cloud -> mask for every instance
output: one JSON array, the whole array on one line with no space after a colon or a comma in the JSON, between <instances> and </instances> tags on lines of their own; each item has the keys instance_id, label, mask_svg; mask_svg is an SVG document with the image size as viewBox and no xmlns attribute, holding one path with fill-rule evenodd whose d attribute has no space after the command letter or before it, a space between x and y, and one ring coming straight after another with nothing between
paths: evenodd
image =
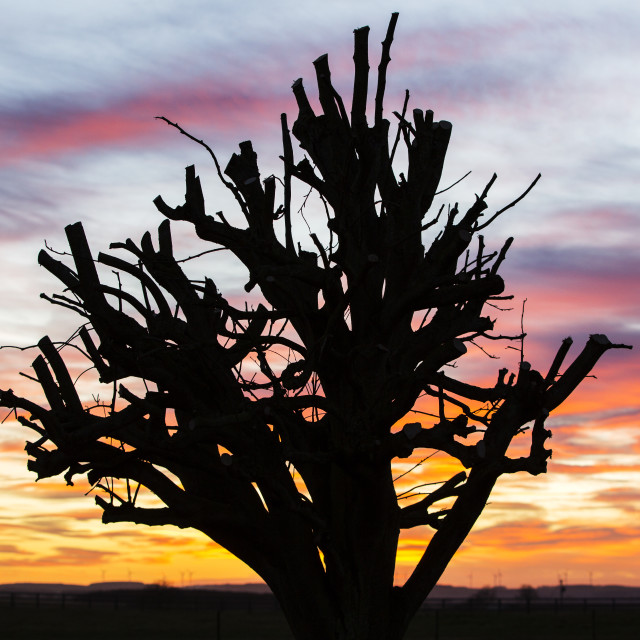
<instances>
[{"instance_id":1,"label":"cloud","mask_svg":"<svg viewBox=\"0 0 640 640\"><path fill-rule=\"evenodd\" d=\"M217 139L224 138L226 132L242 131L244 137L263 130L266 123L275 133L279 130L278 121L279 113L287 108L291 110L294 103L288 92L273 96L251 94L239 86L210 86L208 79L200 79L192 85L178 84L155 89L129 98L112 100L98 108L82 104L50 106L44 114L38 108L31 111L19 108L12 112L0 113L0 130L4 132L3 146L5 150L0 166L15 165L20 161L55 157L66 154L98 153L101 149L122 148L133 150L179 140L177 131L168 131L164 123L154 120L155 116L165 115L200 136L203 127L209 129L214 125Z\"/></svg>"},{"instance_id":2,"label":"cloud","mask_svg":"<svg viewBox=\"0 0 640 640\"><path fill-rule=\"evenodd\" d=\"M606 283L619 294L621 289L629 291L629 287L634 281L634 277L640 267L640 257L633 253L620 255L621 244L619 238L615 247L603 246L595 234L600 227L595 225L590 237L592 241L589 245L567 246L551 245L543 242L533 247L519 248L510 255L510 267L511 271L534 273L538 282L545 279L560 280L559 287L571 281L575 286L589 281L596 288L599 294L607 294L601 285ZM636 228L640 230L640 216L636 216L635 224L631 227L624 225L625 244L633 241L627 236Z\"/></svg>"},{"instance_id":3,"label":"cloud","mask_svg":"<svg viewBox=\"0 0 640 640\"><path fill-rule=\"evenodd\" d=\"M525 550L532 552L549 548L574 550L578 553L583 545L622 543L636 541L640 532L640 528L624 527L606 527L602 526L586 527L573 526L557 528L541 520L530 519L517 522L505 523L477 530L472 533L468 542L476 547L480 546L512 551Z\"/></svg>"},{"instance_id":4,"label":"cloud","mask_svg":"<svg viewBox=\"0 0 640 640\"><path fill-rule=\"evenodd\" d=\"M106 563L111 559L118 556L118 552L63 546L55 547L55 553L47 555L33 556L26 558L22 557L3 559L3 565L9 567L31 567L35 566L39 567L77 565L93 566Z\"/></svg>"},{"instance_id":5,"label":"cloud","mask_svg":"<svg viewBox=\"0 0 640 640\"><path fill-rule=\"evenodd\" d=\"M25 446L25 442L22 440L5 440L0 442L0 454L24 454Z\"/></svg>"},{"instance_id":6,"label":"cloud","mask_svg":"<svg viewBox=\"0 0 640 640\"><path fill-rule=\"evenodd\" d=\"M578 463L558 462L552 459L549 463L549 472L556 475L562 473L566 474L569 479L572 477L593 477L602 474L620 473L627 474L632 471L636 471L639 468L634 459L634 464L621 464L613 462L605 462L601 461L595 462L590 462L583 460ZM556 459L563 460L562 456L558 453L555 454Z\"/></svg>"},{"instance_id":7,"label":"cloud","mask_svg":"<svg viewBox=\"0 0 640 640\"><path fill-rule=\"evenodd\" d=\"M551 419L553 427L563 427L561 426L589 423L602 423L632 416L637 416L640 412L640 407L631 406L633 407L613 407L605 409L601 411L595 411L581 414L577 413L565 414L560 417Z\"/></svg>"},{"instance_id":8,"label":"cloud","mask_svg":"<svg viewBox=\"0 0 640 640\"><path fill-rule=\"evenodd\" d=\"M640 490L632 488L618 488L612 487L596 494L592 499L606 504L611 505L633 514L640 512Z\"/></svg>"},{"instance_id":9,"label":"cloud","mask_svg":"<svg viewBox=\"0 0 640 640\"><path fill-rule=\"evenodd\" d=\"M27 553L27 552L17 546L13 544L0 544L0 554L23 555Z\"/></svg>"},{"instance_id":10,"label":"cloud","mask_svg":"<svg viewBox=\"0 0 640 640\"><path fill-rule=\"evenodd\" d=\"M528 502L524 502L496 500L491 499L490 502L492 512L500 511L507 514L513 512L539 512L543 510L543 508L536 504Z\"/></svg>"},{"instance_id":11,"label":"cloud","mask_svg":"<svg viewBox=\"0 0 640 640\"><path fill-rule=\"evenodd\" d=\"M12 483L6 490L42 499L66 501L83 498L91 503L94 500L91 496L83 496L91 487L82 476L76 476L73 487L69 486L60 478L49 478L36 482L35 474L33 474L33 482L24 482Z\"/></svg>"},{"instance_id":12,"label":"cloud","mask_svg":"<svg viewBox=\"0 0 640 640\"><path fill-rule=\"evenodd\" d=\"M102 511L98 506L92 509L84 509L66 510L60 513L61 515L73 521L81 521L100 522Z\"/></svg>"}]
</instances>

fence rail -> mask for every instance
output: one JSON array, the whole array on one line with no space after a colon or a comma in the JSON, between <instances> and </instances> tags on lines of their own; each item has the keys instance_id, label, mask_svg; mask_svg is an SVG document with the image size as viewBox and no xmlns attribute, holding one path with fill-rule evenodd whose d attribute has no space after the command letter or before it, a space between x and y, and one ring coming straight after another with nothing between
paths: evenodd
<instances>
[{"instance_id":1,"label":"fence rail","mask_svg":"<svg viewBox=\"0 0 640 640\"><path fill-rule=\"evenodd\" d=\"M265 594L192 589L151 588L136 590L54 592L0 591L0 607L58 608L135 609L178 609L257 612L279 610L279 606L273 594ZM472 598L429 598L422 605L422 611L472 611L476 610L511 611L546 611L606 609L613 611L620 610L640 609L640 598L627 597L555 598L536 597L529 599L512 598L479 600Z\"/></svg>"},{"instance_id":2,"label":"fence rail","mask_svg":"<svg viewBox=\"0 0 640 640\"><path fill-rule=\"evenodd\" d=\"M586 598L574 597L551 598L547 597L535 597L530 599L514 598L496 598L484 600L479 600L475 598L429 598L422 604L422 610L451 610L470 611L477 610L510 611L555 610L600 609L619 610L640 609L640 597L590 597Z\"/></svg>"},{"instance_id":3,"label":"fence rail","mask_svg":"<svg viewBox=\"0 0 640 640\"><path fill-rule=\"evenodd\" d=\"M0 591L0 607L20 608L24 607L70 609L86 608L107 609L177 609L235 611L257 612L279 610L279 606L273 594L222 592L207 590L175 589L151 589L136 590L85 591L61 592Z\"/></svg>"}]
</instances>

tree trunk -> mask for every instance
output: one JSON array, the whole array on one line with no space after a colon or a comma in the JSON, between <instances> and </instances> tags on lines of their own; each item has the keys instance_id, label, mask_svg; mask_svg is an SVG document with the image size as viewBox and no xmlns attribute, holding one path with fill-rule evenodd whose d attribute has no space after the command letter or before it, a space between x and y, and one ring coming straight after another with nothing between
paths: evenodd
<instances>
[{"instance_id":1,"label":"tree trunk","mask_svg":"<svg viewBox=\"0 0 640 640\"><path fill-rule=\"evenodd\" d=\"M309 580L309 570L304 577L292 564L291 580L284 584L269 583L281 605L296 640L379 640L383 638L393 640L402 638L404 631L398 624L397 590L393 586L395 563L399 533L398 512L390 465L382 472L378 461L365 464L346 462L333 465L331 495L331 518L321 544L326 551L323 560L327 572L314 582Z\"/></svg>"}]
</instances>

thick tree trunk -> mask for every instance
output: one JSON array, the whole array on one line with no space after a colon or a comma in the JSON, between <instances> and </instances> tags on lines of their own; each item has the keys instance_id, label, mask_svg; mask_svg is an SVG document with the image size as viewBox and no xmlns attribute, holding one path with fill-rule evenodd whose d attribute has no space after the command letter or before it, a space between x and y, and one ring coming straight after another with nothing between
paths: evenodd
<instances>
[{"instance_id":1,"label":"thick tree trunk","mask_svg":"<svg viewBox=\"0 0 640 640\"><path fill-rule=\"evenodd\" d=\"M323 558L326 571L320 579L310 580L308 575L290 575L290 580L271 581L270 585L279 600L296 640L315 640L331 638L337 640L361 640L400 639L403 634L398 625L398 610L393 582L399 532L398 511L389 462L386 470L381 470L379 461L352 463L346 462L333 465L330 505L330 517L324 539L317 542L325 551Z\"/></svg>"},{"instance_id":2,"label":"thick tree trunk","mask_svg":"<svg viewBox=\"0 0 640 640\"><path fill-rule=\"evenodd\" d=\"M340 608L338 626L340 637L364 640L386 637L390 629L392 617L392 590L399 531L397 505L390 470L380 473L375 464L368 465L356 464L348 468L335 468L333 494L335 504L330 531L330 545L334 540L337 552L336 558L327 558L327 568L332 589L337 594Z\"/></svg>"}]
</instances>

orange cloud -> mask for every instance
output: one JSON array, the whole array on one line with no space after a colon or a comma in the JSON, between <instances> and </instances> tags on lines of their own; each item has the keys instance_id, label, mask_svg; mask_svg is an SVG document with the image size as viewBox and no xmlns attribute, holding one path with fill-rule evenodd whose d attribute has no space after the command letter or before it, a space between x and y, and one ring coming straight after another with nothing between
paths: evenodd
<instances>
[{"instance_id":1,"label":"orange cloud","mask_svg":"<svg viewBox=\"0 0 640 640\"><path fill-rule=\"evenodd\" d=\"M633 514L640 512L640 490L628 488L617 488L613 487L605 490L593 496L593 500L616 506L616 507ZM637 470L640 471L640 466Z\"/></svg>"},{"instance_id":2,"label":"orange cloud","mask_svg":"<svg viewBox=\"0 0 640 640\"><path fill-rule=\"evenodd\" d=\"M57 553L44 556L27 558L9 558L2 561L5 566L28 566L35 567L62 566L75 564L80 565L101 565L118 554L116 552L72 547L56 547Z\"/></svg>"},{"instance_id":3,"label":"orange cloud","mask_svg":"<svg viewBox=\"0 0 640 640\"><path fill-rule=\"evenodd\" d=\"M6 440L4 441L0 441L0 454L10 454L23 453L26 457L25 448L25 442L18 440Z\"/></svg>"}]
</instances>

